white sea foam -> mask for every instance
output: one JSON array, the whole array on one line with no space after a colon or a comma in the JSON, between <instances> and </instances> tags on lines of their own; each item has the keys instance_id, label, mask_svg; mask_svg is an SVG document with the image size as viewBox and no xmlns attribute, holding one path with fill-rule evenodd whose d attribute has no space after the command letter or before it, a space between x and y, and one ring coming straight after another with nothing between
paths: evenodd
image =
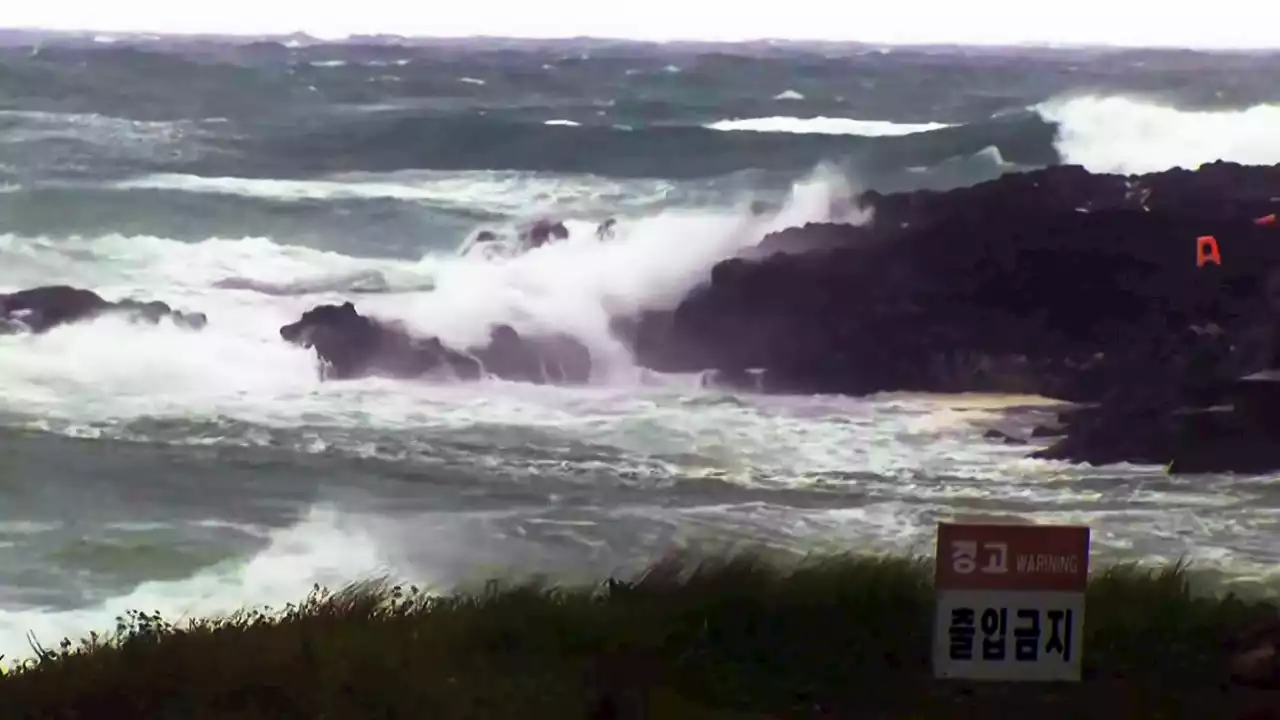
<instances>
[{"instance_id":1,"label":"white sea foam","mask_svg":"<svg viewBox=\"0 0 1280 720\"><path fill-rule=\"evenodd\" d=\"M1084 166L1091 171L1130 174L1155 172L1177 167L1193 169L1203 164L1220 160L1257 165L1280 164L1280 138L1274 130L1280 126L1280 104L1260 104L1245 108L1214 110L1181 110L1154 98L1117 95L1073 95L1054 99L1036 106L1035 110L1059 127L1056 145L1065 162Z\"/></svg>"},{"instance_id":2,"label":"white sea foam","mask_svg":"<svg viewBox=\"0 0 1280 720\"><path fill-rule=\"evenodd\" d=\"M866 120L836 117L820 117L804 118L783 116L757 118L727 119L710 123L707 128L724 131L780 132L804 134L810 133L817 134L856 135L871 137L906 135L942 129L951 126L943 123L899 123L881 120Z\"/></svg>"}]
</instances>

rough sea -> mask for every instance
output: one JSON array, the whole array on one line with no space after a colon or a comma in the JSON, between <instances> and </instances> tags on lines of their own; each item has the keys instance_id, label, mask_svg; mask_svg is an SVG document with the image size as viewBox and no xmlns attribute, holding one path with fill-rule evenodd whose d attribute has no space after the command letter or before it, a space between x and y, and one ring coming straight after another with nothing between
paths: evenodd
<instances>
[{"instance_id":1,"label":"rough sea","mask_svg":"<svg viewBox=\"0 0 1280 720\"><path fill-rule=\"evenodd\" d=\"M1166 477L1158 467L1079 468L1022 459L1029 449L982 438L1001 408L1036 402L1032 398L884 396L867 399L736 395L702 389L698 378L641 372L605 330L609 314L673 304L719 260L781 227L828 218L833 200L862 187L889 190L964 186L1014 170L1067 162L1106 172L1144 172L1217 160L1280 163L1280 57L1177 52L810 50L761 45L717 49L576 42L524 47L443 43L430 47L174 43L162 47L20 45L0 47L0 291L60 282L92 288L110 299L133 295L209 314L203 334L101 321L32 337L0 337L0 653L24 654L29 630L43 643L111 628L124 609L158 610L170 619L299 600L311 589L385 574L441 589L495 575L545 573L576 580L627 571L676 547L765 543L798 551L852 548L929 551L937 519L1003 513L1093 525L1096 557L1149 560L1187 556L1200 566L1265 579L1280 556L1280 492L1268 477ZM455 386L383 380L320 384L310 352L282 344L277 329L314 304L343 300L452 340L476 337L493 321L573 331L610 363L597 384L571 389L488 382ZM477 229L507 227L542 214L566 218L572 239L502 264L460 254ZM598 244L591 233L604 217L619 218L619 241ZM273 287L290 295L214 287L227 279ZM391 293L352 295L376 270ZM777 214L752 220L749 203L767 201Z\"/></svg>"}]
</instances>

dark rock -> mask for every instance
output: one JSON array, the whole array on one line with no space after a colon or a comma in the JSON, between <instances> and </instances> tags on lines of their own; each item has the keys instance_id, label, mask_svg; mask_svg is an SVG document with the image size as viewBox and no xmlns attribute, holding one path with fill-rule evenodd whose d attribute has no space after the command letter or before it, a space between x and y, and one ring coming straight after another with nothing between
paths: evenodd
<instances>
[{"instance_id":1,"label":"dark rock","mask_svg":"<svg viewBox=\"0 0 1280 720\"><path fill-rule=\"evenodd\" d=\"M649 313L639 319L632 335L640 363L657 371L684 371L765 367L778 391L860 394L886 390L1036 392L1070 400L1099 400L1137 367L1151 366L1152 342L1195 326L1215 324L1232 336L1264 313L1267 274L1280 260L1280 232L1252 223L1280 194L1280 170L1215 163L1196 172L1174 171L1135 178L1092 175L1077 167L1056 167L950 191L861 196L875 217L867 227L813 224L768 236L750 254L716 264L706 282L671 312ZM1217 237L1225 265L1195 267L1195 238L1206 233ZM1134 186L1149 189L1144 210L1131 196ZM1099 364L1098 353L1118 359Z\"/></svg>"},{"instance_id":2,"label":"dark rock","mask_svg":"<svg viewBox=\"0 0 1280 720\"><path fill-rule=\"evenodd\" d=\"M520 230L519 234L522 245L525 249L535 249L551 242L563 241L569 237L569 232L563 222L544 218L536 220Z\"/></svg>"},{"instance_id":3,"label":"dark rock","mask_svg":"<svg viewBox=\"0 0 1280 720\"><path fill-rule=\"evenodd\" d=\"M1056 427L1045 425L1037 425L1031 429L1030 437L1033 438L1059 437L1065 434L1066 430L1061 427Z\"/></svg>"},{"instance_id":4,"label":"dark rock","mask_svg":"<svg viewBox=\"0 0 1280 720\"><path fill-rule=\"evenodd\" d=\"M1280 344L1273 343L1280 310L1280 229L1252 222L1280 206L1280 167L1251 167L1216 162L1194 171L1179 170L1134 177L1091 174L1078 167L1057 167L945 192L866 193L857 200L874 215L866 226L812 224L771 235L747 253L715 265L708 280L671 311L645 313L628 329L638 360L648 368L669 372L716 371L731 377L746 367L764 369L764 392L864 394L885 391L1033 393L1089 405L1060 414L1062 429L1039 428L1032 436L1062 439L1036 456L1077 462L1170 464L1173 471L1280 469L1280 452L1271 452L1271 427L1280 425L1280 403L1270 399L1271 385L1236 379L1280 363ZM1224 263L1196 266L1196 238L1214 235Z\"/></svg>"},{"instance_id":5,"label":"dark rock","mask_svg":"<svg viewBox=\"0 0 1280 720\"><path fill-rule=\"evenodd\" d=\"M436 337L416 337L401 325L360 315L351 302L340 305L320 305L306 312L296 321L279 328L284 341L314 350L322 366L322 377L330 379L351 379L376 375L397 378L418 378L434 373L445 373L461 380L475 380L488 375L508 380L541 384L578 384L588 382L592 372L592 356L584 344L569 336L557 334L540 337L522 337L510 326L500 325L491 330L490 340L482 346L460 350L447 347Z\"/></svg>"},{"instance_id":6,"label":"dark rock","mask_svg":"<svg viewBox=\"0 0 1280 720\"><path fill-rule=\"evenodd\" d=\"M490 342L485 346L468 348L469 352L479 359L485 371L502 379L540 384L581 384L589 381L592 371L592 356L586 346L572 337L562 334L556 334L543 337L522 337L510 326L498 325L491 332Z\"/></svg>"},{"instance_id":7,"label":"dark rock","mask_svg":"<svg viewBox=\"0 0 1280 720\"><path fill-rule=\"evenodd\" d=\"M989 429L983 435L984 439L994 440L998 440L1006 444L1012 444L1021 445L1026 444L1026 441L1003 431L996 429Z\"/></svg>"},{"instance_id":8,"label":"dark rock","mask_svg":"<svg viewBox=\"0 0 1280 720\"><path fill-rule=\"evenodd\" d=\"M1166 465L1170 474L1224 472L1247 473L1266 473L1280 467L1280 422L1274 404L1280 397L1280 373L1256 373L1230 385L1224 394L1232 404L1207 407L1126 406L1119 402L1105 403L1091 412L1074 414L1068 421L1066 437L1053 445L1032 455L1037 458L1078 462L1100 465L1123 462Z\"/></svg>"},{"instance_id":9,"label":"dark rock","mask_svg":"<svg viewBox=\"0 0 1280 720\"><path fill-rule=\"evenodd\" d=\"M1241 377L1229 386L1228 396L1241 416L1253 425L1260 427L1280 428L1280 370L1266 370Z\"/></svg>"},{"instance_id":10,"label":"dark rock","mask_svg":"<svg viewBox=\"0 0 1280 720\"><path fill-rule=\"evenodd\" d=\"M197 330L206 326L208 321L204 313L196 312L188 313L177 310L162 301L143 301L128 299L112 302L87 289L60 285L37 287L0 295L0 334L44 333L66 324L84 322L106 315L120 315L132 321L156 324L167 318L180 327Z\"/></svg>"},{"instance_id":11,"label":"dark rock","mask_svg":"<svg viewBox=\"0 0 1280 720\"><path fill-rule=\"evenodd\" d=\"M1280 690L1280 618L1273 618L1255 627L1242 637L1232 639L1231 646L1232 651L1228 659L1228 671L1233 684L1267 690Z\"/></svg>"}]
</instances>

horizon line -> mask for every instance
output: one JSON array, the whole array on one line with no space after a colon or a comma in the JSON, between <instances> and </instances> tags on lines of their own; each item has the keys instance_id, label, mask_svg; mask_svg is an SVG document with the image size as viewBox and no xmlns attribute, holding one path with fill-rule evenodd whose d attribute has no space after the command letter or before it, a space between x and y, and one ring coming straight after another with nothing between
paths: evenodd
<instances>
[{"instance_id":1,"label":"horizon line","mask_svg":"<svg viewBox=\"0 0 1280 720\"><path fill-rule=\"evenodd\" d=\"M0 25L0 32L46 33L68 36L118 36L129 39L202 38L269 40L301 37L324 44L348 44L370 38L384 38L411 41L464 41L468 40L534 42L590 41L642 45L700 44L709 45L800 44L905 48L977 48L1000 49L1159 51L1174 51L1212 53L1241 53L1280 52L1280 44L1273 46L1193 46L1169 44L1123 44L1096 42L1067 42L1036 40L1016 42L989 42L923 41L915 42L812 38L758 37L735 39L672 38L666 39L637 38L597 35L529 36L472 34L468 35L422 35L387 32L350 33L339 37L316 35L304 30L281 32L185 31L108 30L88 28L74 29Z\"/></svg>"}]
</instances>

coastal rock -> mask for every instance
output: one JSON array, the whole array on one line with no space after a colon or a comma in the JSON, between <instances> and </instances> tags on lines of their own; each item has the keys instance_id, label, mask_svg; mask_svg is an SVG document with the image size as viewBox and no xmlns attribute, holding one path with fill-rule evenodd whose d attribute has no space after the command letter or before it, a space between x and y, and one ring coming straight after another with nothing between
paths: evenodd
<instances>
[{"instance_id":1,"label":"coastal rock","mask_svg":"<svg viewBox=\"0 0 1280 720\"><path fill-rule=\"evenodd\" d=\"M361 315L351 302L314 306L294 322L280 327L280 336L285 341L314 351L322 367L322 378L338 380L375 376L412 379L443 372L459 380L476 380L488 375L507 380L540 384L580 384L589 381L593 369L591 352L583 343L567 335L555 334L538 337L523 337L508 325L492 327L488 342L478 346L459 349L447 347L438 337L417 337L398 323Z\"/></svg>"},{"instance_id":2,"label":"coastal rock","mask_svg":"<svg viewBox=\"0 0 1280 720\"><path fill-rule=\"evenodd\" d=\"M44 333L63 325L88 321L106 315L122 316L133 322L156 324L167 318L177 326L193 330L203 329L208 321L203 312L182 312L161 301L142 301L129 298L111 302L91 290L62 285L53 285L26 289L0 295L0 335L34 333Z\"/></svg>"},{"instance_id":3,"label":"coastal rock","mask_svg":"<svg viewBox=\"0 0 1280 720\"><path fill-rule=\"evenodd\" d=\"M1090 411L1076 414L1068 420L1065 436L1050 447L1032 454L1036 458L1102 465L1122 462L1165 465L1171 474L1232 472L1248 474L1270 472L1280 467L1280 422L1275 411L1280 405L1280 373L1264 372L1247 376L1227 385L1223 404L1211 406L1132 406L1114 400Z\"/></svg>"},{"instance_id":4,"label":"coastal rock","mask_svg":"<svg viewBox=\"0 0 1280 720\"><path fill-rule=\"evenodd\" d=\"M1254 221L1280 207L1280 168L1214 163L1195 171L1177 170L1141 176L1095 175L1072 165L1012 175L968 188L885 195L866 193L857 200L873 214L866 226L814 224L773 234L741 256L717 263L708 280L671 311L652 312L616 327L625 329L641 365L663 372L712 371L722 377L739 377L752 368L763 392L865 394L886 391L1031 393L1103 406L1066 424L1062 441L1039 456L1075 461L1171 463L1176 468L1280 467L1280 457L1267 454L1261 426L1235 411L1208 410L1225 397L1237 377L1269 367L1274 297L1280 297L1280 228ZM1223 262L1197 265L1197 237L1211 235Z\"/></svg>"},{"instance_id":5,"label":"coastal rock","mask_svg":"<svg viewBox=\"0 0 1280 720\"><path fill-rule=\"evenodd\" d=\"M1021 445L1026 444L1026 441L1002 430L992 428L986 431L983 435L984 439L996 441L1011 445Z\"/></svg>"},{"instance_id":6,"label":"coastal rock","mask_svg":"<svg viewBox=\"0 0 1280 720\"><path fill-rule=\"evenodd\" d=\"M714 266L708 283L692 292L675 310L641 317L633 339L640 363L657 371L737 370L747 367L766 368L770 390L861 394L885 390L1042 390L1053 396L1098 396L1104 386L1086 387L1081 369L1098 353L1132 355L1151 340L1205 321L1226 327L1259 314L1266 274L1280 259L1280 232L1251 222L1261 203L1233 215L1228 209L1245 204L1229 192L1237 185L1241 194L1255 193L1253 175L1265 176L1280 198L1280 172L1242 167L1236 183L1209 184L1195 172L1142 181L1176 191L1179 177L1218 194L1199 197L1182 192L1183 201L1165 210L1112 209L1078 212L1079 204L1118 205L1116 177L1091 175L1069 167L1016 175L962 190L881 197L869 227L811 225L767 237L759 248L777 250L763 258L732 258ZM1214 234L1225 264L1196 267L1195 237ZM786 253L794 238L822 236L821 249ZM921 215L908 222L905 209L913 200ZM1038 196L1031 176L1045 180ZM1223 176L1223 168L1199 171Z\"/></svg>"}]
</instances>

